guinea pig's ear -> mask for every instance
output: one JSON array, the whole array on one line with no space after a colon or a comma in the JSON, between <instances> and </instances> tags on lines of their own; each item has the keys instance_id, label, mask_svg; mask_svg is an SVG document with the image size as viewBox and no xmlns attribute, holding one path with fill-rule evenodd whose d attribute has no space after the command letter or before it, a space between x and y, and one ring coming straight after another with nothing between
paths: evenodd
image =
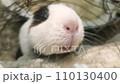
<instances>
[{"instance_id":1,"label":"guinea pig's ear","mask_svg":"<svg viewBox=\"0 0 120 84\"><path fill-rule=\"evenodd\" d=\"M48 7L46 6L41 7L38 11L37 11L34 13L33 22L31 26L32 28L32 26L36 26L41 23L48 19L49 13Z\"/></svg>"}]
</instances>

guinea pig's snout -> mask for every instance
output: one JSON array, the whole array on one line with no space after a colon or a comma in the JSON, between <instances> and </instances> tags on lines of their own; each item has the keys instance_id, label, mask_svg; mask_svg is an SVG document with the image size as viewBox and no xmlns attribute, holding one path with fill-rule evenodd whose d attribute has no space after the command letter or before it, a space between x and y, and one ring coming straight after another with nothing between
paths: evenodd
<instances>
[{"instance_id":1,"label":"guinea pig's snout","mask_svg":"<svg viewBox=\"0 0 120 84\"><path fill-rule=\"evenodd\" d=\"M64 29L66 33L77 33L79 30L78 26L74 27L73 25L64 25Z\"/></svg>"}]
</instances>

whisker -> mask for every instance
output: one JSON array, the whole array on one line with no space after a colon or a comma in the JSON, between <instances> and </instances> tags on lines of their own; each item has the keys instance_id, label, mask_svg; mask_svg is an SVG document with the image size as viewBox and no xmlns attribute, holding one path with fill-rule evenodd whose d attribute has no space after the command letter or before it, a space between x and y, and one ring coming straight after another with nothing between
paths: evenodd
<instances>
[{"instance_id":1,"label":"whisker","mask_svg":"<svg viewBox=\"0 0 120 84\"><path fill-rule=\"evenodd\" d=\"M102 37L93 33L85 31L85 35L88 35L86 34L91 35L98 37L98 38L102 38Z\"/></svg>"},{"instance_id":2,"label":"whisker","mask_svg":"<svg viewBox=\"0 0 120 84\"><path fill-rule=\"evenodd\" d=\"M98 46L98 44L88 39L83 39L86 41L97 46Z\"/></svg>"},{"instance_id":3,"label":"whisker","mask_svg":"<svg viewBox=\"0 0 120 84\"><path fill-rule=\"evenodd\" d=\"M85 37L87 37L96 41L100 43L104 43L102 41L97 38L91 36L85 35Z\"/></svg>"}]
</instances>

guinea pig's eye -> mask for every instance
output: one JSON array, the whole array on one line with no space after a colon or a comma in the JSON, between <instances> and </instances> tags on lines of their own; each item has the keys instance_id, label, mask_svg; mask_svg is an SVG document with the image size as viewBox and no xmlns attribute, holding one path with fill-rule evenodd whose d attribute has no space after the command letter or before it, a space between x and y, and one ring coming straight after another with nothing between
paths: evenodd
<instances>
[{"instance_id":1,"label":"guinea pig's eye","mask_svg":"<svg viewBox=\"0 0 120 84\"><path fill-rule=\"evenodd\" d=\"M41 17L42 21L45 21L48 17L46 13Z\"/></svg>"},{"instance_id":2,"label":"guinea pig's eye","mask_svg":"<svg viewBox=\"0 0 120 84\"><path fill-rule=\"evenodd\" d=\"M46 20L47 20L49 13L48 14L48 9L45 5L44 7L42 7L37 11L34 13L34 17L33 17L35 22L41 23L42 22Z\"/></svg>"}]
</instances>

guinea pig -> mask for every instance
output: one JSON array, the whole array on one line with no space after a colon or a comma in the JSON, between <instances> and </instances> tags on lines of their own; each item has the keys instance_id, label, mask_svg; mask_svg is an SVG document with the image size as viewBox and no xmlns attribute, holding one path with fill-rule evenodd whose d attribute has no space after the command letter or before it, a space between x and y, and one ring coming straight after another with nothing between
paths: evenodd
<instances>
[{"instance_id":1,"label":"guinea pig","mask_svg":"<svg viewBox=\"0 0 120 84\"><path fill-rule=\"evenodd\" d=\"M35 12L31 18L29 18L27 22L21 27L19 35L20 46L23 53L24 54L26 54L30 52L34 49L36 51L47 56L47 55L58 54L66 53L71 52L77 49L77 48L83 40L84 36L84 30L83 25L81 19L73 9L63 4L53 4L46 6L42 7L37 11Z\"/></svg>"}]
</instances>

